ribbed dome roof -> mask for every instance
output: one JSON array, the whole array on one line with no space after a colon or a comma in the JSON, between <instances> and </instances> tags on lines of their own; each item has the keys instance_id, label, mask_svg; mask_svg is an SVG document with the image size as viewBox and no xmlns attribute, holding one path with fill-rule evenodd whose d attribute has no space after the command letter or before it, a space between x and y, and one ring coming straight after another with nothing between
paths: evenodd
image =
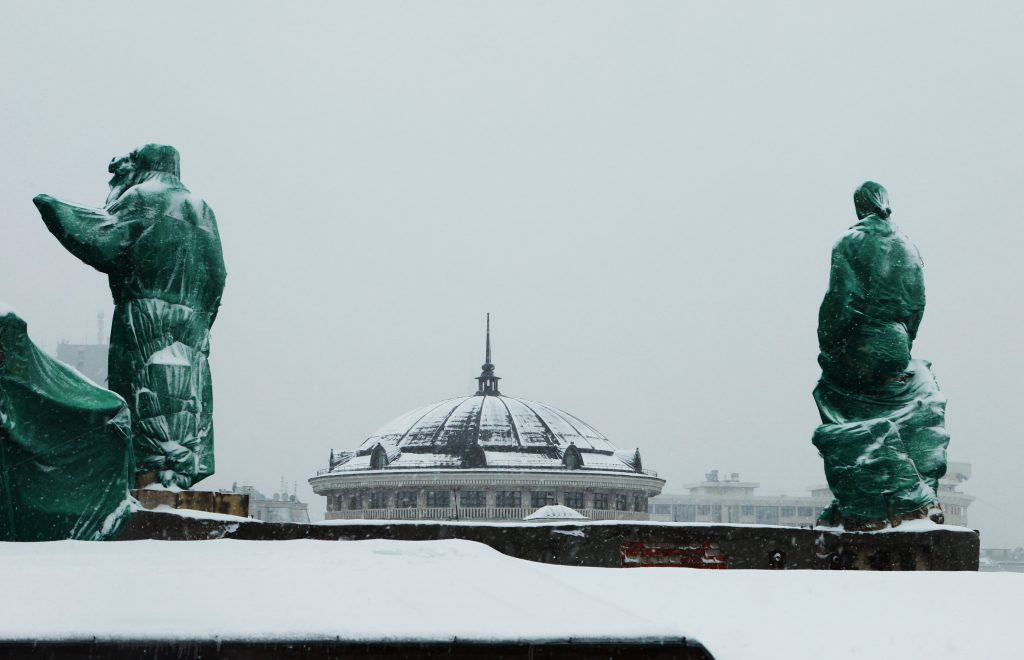
<instances>
[{"instance_id":1,"label":"ribbed dome roof","mask_svg":"<svg viewBox=\"0 0 1024 660\"><path fill-rule=\"evenodd\" d=\"M378 442L388 444L403 450L438 450L448 452L459 452L473 445L486 449L503 450L554 448L564 449L573 443L579 450L596 450L610 453L616 450L606 437L575 416L542 403L501 395L475 395L446 400L416 409L386 424L366 439L357 452L370 450Z\"/></svg>"},{"instance_id":2,"label":"ribbed dome roof","mask_svg":"<svg viewBox=\"0 0 1024 660\"><path fill-rule=\"evenodd\" d=\"M489 324L488 320L486 360L478 379L479 387L475 395L449 399L418 408L391 421L372 434L353 452L332 452L329 472L340 472L387 469L488 468L519 469L577 469L622 472L643 472L638 450L619 450L602 434L576 416L542 403L500 394L491 358Z\"/></svg>"}]
</instances>

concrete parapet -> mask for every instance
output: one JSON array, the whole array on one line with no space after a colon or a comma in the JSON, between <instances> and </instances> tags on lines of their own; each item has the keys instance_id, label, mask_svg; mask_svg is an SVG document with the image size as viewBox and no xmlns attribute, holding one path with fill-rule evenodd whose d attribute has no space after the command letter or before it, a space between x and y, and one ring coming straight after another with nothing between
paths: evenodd
<instances>
[{"instance_id":1,"label":"concrete parapet","mask_svg":"<svg viewBox=\"0 0 1024 660\"><path fill-rule=\"evenodd\" d=\"M361 540L372 539L415 540L462 539L483 543L509 556L552 564L603 567L633 567L650 566L731 569L934 570L978 571L980 541L977 531L929 524L914 528L869 532L847 532L837 529L674 523L641 523L630 521L588 521L576 523L500 523L369 521L335 521L325 524L265 523L247 520L231 521L183 517L169 513L136 512L124 527L119 540L159 539L168 540L198 540L224 538L248 540Z\"/></svg>"}]
</instances>

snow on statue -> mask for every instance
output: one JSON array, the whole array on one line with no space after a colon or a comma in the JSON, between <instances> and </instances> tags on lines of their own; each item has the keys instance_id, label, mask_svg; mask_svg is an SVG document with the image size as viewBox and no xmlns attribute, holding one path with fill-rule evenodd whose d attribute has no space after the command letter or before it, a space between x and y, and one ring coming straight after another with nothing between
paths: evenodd
<instances>
[{"instance_id":1,"label":"snow on statue","mask_svg":"<svg viewBox=\"0 0 1024 660\"><path fill-rule=\"evenodd\" d=\"M106 208L96 209L63 202L43 194L33 199L47 227L73 255L107 275L115 304L110 343L109 386L129 403L133 414L132 429L138 487L156 481L166 486L189 487L214 472L211 375L208 368L209 332L218 312L226 274L215 216L209 206L180 182L178 152L171 146L148 144L110 162L112 176Z\"/></svg>"},{"instance_id":2,"label":"snow on statue","mask_svg":"<svg viewBox=\"0 0 1024 660\"><path fill-rule=\"evenodd\" d=\"M826 476L835 499L818 522L870 528L928 515L940 518L937 499L938 481L946 473L946 449L949 439L944 423L946 401L926 361L911 358L911 349L925 310L924 266L917 248L892 222L887 190L875 182L866 182L853 194L858 221L833 247L830 283L820 309L818 331L822 376L813 394L823 423L814 432L813 442L824 459Z\"/></svg>"}]
</instances>

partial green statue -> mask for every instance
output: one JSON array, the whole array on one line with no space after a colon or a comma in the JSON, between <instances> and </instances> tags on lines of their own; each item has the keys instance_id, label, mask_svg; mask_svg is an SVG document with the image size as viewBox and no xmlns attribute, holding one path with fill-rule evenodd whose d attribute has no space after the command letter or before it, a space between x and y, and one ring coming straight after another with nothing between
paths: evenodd
<instances>
[{"instance_id":1,"label":"partial green statue","mask_svg":"<svg viewBox=\"0 0 1024 660\"><path fill-rule=\"evenodd\" d=\"M110 162L110 191L104 208L88 208L41 195L33 199L47 227L72 254L108 276L115 307L110 339L109 386L129 403L132 413L132 431L138 487L157 481L166 486L188 488L214 472L213 398L209 366L210 330L218 313L226 275L217 223L211 207L181 184L178 151L167 145L148 144Z\"/></svg>"},{"instance_id":2,"label":"partial green statue","mask_svg":"<svg viewBox=\"0 0 1024 660\"><path fill-rule=\"evenodd\" d=\"M131 415L123 398L95 384L73 369L43 353L29 338L25 321L0 302L0 541L97 540L114 538L130 511L129 489L135 478L131 440Z\"/></svg>"},{"instance_id":3,"label":"partial green statue","mask_svg":"<svg viewBox=\"0 0 1024 660\"><path fill-rule=\"evenodd\" d=\"M940 391L929 362L912 358L911 352L925 309L923 262L915 245L892 223L888 194L882 185L868 181L855 190L854 200L858 221L833 247L829 287L819 311L818 335L822 376L813 394L822 420L812 439L823 458L827 480L836 500L821 515L818 523L866 529L877 528L910 518L927 517L942 520L937 497L939 479L945 474L949 436L944 427L946 399Z\"/></svg>"}]
</instances>

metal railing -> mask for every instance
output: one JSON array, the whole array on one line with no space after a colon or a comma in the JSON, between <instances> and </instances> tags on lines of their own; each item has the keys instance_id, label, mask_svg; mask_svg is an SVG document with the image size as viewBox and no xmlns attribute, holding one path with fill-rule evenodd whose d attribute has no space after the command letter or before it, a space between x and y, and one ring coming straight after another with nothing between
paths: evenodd
<instances>
[{"instance_id":1,"label":"metal railing","mask_svg":"<svg viewBox=\"0 0 1024 660\"><path fill-rule=\"evenodd\" d=\"M499 469L509 471L521 471L528 472L532 470L542 470L547 471L558 470L558 468L552 467L545 467L543 468L527 468L518 470L514 470L503 468L494 468L495 470ZM316 476L323 476L331 473L333 469L329 467L316 470ZM657 471L650 469L644 469L639 472L645 475L654 477L658 477ZM563 467L562 470L569 472L572 470Z\"/></svg>"},{"instance_id":2,"label":"metal railing","mask_svg":"<svg viewBox=\"0 0 1024 660\"><path fill-rule=\"evenodd\" d=\"M367 509L328 511L325 517L329 520L432 520L439 521L454 520L487 521L520 521L538 509L531 507L462 507L456 508L423 507L412 508ZM646 512L626 511L610 509L584 509L579 512L590 520L650 520L650 515Z\"/></svg>"}]
</instances>

